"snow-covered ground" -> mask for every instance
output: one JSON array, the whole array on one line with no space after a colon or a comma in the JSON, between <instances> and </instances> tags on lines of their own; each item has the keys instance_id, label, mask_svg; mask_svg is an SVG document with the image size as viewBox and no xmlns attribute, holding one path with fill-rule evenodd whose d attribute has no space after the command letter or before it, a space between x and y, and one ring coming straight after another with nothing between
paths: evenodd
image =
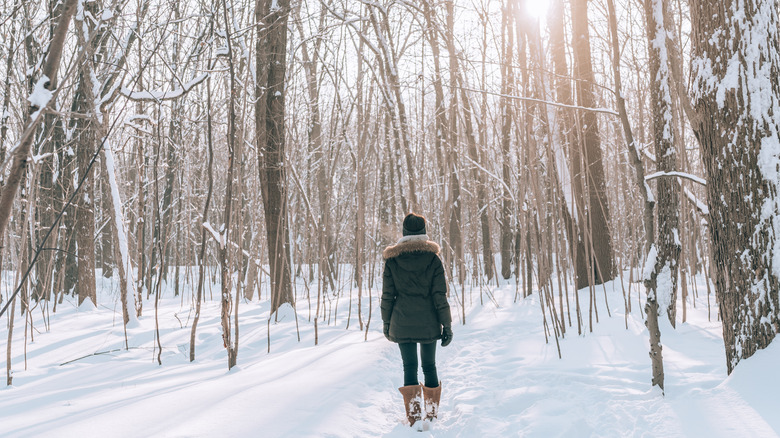
<instances>
[{"instance_id":1,"label":"snow-covered ground","mask_svg":"<svg viewBox=\"0 0 780 438\"><path fill-rule=\"evenodd\" d=\"M119 305L108 296L97 310L78 309L72 300L66 300L51 317L51 328L46 332L39 309L34 310L34 342L24 345L24 320L17 316L13 347L14 386L0 389L0 436L91 437L391 437L620 436L771 437L780 435L780 341L741 364L727 378L720 323L707 321L706 301L700 298L695 309L688 307L688 322L674 330L667 324L661 327L667 395L652 387L647 333L636 301L625 325L621 284L606 285L612 316L608 318L600 287L598 301L600 321L591 332L578 337L575 325L560 342L563 358L559 360L554 339L546 344L537 294L514 304L515 284L492 289L495 300L479 306L478 290L473 290L473 305L466 307L466 325L455 324L453 344L437 350L439 373L444 385L440 418L428 432L418 433L401 424L404 417L399 387L402 383L401 361L396 345L385 340L381 332L378 291L374 291L372 324L366 342L358 327L354 306L350 326L346 330L347 298L341 297L337 323L319 325L319 345L315 347L313 324L308 321L308 303L301 298L298 313L301 342L297 338L295 318L290 307L281 312L281 321L268 323L269 302L241 302L238 366L229 372L222 344L218 301L205 302L197 335L196 362L189 363L190 303L170 294L160 301L159 315L163 365L155 362L153 301L146 301L141 321L128 331L130 350L125 350ZM5 358L7 332L5 316L0 337L0 351ZM587 312L587 292L581 295Z\"/></svg>"}]
</instances>

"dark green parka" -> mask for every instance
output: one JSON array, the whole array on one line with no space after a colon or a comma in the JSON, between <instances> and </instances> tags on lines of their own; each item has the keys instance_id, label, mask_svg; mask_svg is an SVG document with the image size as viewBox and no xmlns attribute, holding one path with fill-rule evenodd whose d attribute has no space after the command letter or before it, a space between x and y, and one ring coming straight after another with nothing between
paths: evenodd
<instances>
[{"instance_id":1,"label":"dark green parka","mask_svg":"<svg viewBox=\"0 0 780 438\"><path fill-rule=\"evenodd\" d=\"M389 332L389 340L398 343L431 343L441 338L442 326L451 325L452 320L449 305L446 297L447 287L443 266L438 254L440 249L438 244L432 241L415 239L401 242L385 249L383 255L385 262L383 277L383 290L381 302L381 310L383 322L390 323Z\"/></svg>"}]
</instances>

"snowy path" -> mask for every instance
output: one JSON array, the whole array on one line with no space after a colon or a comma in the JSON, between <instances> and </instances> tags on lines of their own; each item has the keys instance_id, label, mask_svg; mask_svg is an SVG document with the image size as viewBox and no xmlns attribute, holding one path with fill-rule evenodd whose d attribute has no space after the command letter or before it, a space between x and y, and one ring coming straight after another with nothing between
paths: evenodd
<instances>
[{"instance_id":1,"label":"snowy path","mask_svg":"<svg viewBox=\"0 0 780 438\"><path fill-rule=\"evenodd\" d=\"M84 358L65 365L59 364L96 351L109 351L122 346L122 327L111 328L116 315L106 310L86 312L67 307L53 318L51 332L36 335L36 342L28 346L28 370L24 372L20 333L14 345L15 386L0 390L0 436L321 437L646 436L771 437L779 434L780 385L775 364L780 357L780 348L770 348L760 360L745 362L726 380L719 324L706 321L706 309L690 310L690 322L674 330L663 328L667 396L649 388L650 372L645 328L636 308L624 327L622 295L610 292L613 316L609 319L600 301L601 322L587 335L577 336L575 326L560 343L564 359L558 359L555 343L544 344L539 304L534 297L512 304L513 285L495 293L499 305L474 306L467 314L467 326L456 325L453 345L437 350L439 371L443 384L441 417L430 432L419 434L402 425L403 408L397 388L403 382L398 347L382 338L377 312L366 343L353 318L350 330L344 330L344 323L320 327L320 346L313 346L313 330L304 310L299 312L302 342L298 343L292 318L271 326L271 353L267 355L267 303L242 303L240 365L228 373L220 334L217 304L207 304L199 327L196 363L187 362L189 328L171 316L174 311L186 323L186 312L174 298L161 308L162 367L151 359L153 319L147 316L130 333L130 345L145 347Z\"/></svg>"}]
</instances>

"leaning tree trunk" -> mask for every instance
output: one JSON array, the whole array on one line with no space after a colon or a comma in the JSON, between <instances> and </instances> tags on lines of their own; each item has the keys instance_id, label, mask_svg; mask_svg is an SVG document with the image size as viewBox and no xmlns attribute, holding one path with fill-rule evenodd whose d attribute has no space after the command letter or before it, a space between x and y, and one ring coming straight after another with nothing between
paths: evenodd
<instances>
[{"instance_id":1,"label":"leaning tree trunk","mask_svg":"<svg viewBox=\"0 0 780 438\"><path fill-rule=\"evenodd\" d=\"M36 98L31 101L29 110L32 114L29 122L25 128L11 158L12 162L7 178L0 194L0 236L4 236L13 208L13 203L26 171L28 159L37 128L42 121L41 112L47 108L56 89L56 84L51 80L57 76L61 57L69 25L77 6L77 0L66 0L61 10L61 14L49 45L49 52L43 65L41 77L38 82L34 95Z\"/></svg>"},{"instance_id":2,"label":"leaning tree trunk","mask_svg":"<svg viewBox=\"0 0 780 438\"><path fill-rule=\"evenodd\" d=\"M716 293L720 306L728 372L732 372L737 363L770 344L780 329L780 303L778 297L780 266L780 241L777 234L780 230L780 170L780 37L778 27L780 4L777 0L749 0L737 2L690 0L694 65L694 107L696 117L691 124L700 143L708 177L707 191L710 213L708 219L713 248Z\"/></svg>"}]
</instances>

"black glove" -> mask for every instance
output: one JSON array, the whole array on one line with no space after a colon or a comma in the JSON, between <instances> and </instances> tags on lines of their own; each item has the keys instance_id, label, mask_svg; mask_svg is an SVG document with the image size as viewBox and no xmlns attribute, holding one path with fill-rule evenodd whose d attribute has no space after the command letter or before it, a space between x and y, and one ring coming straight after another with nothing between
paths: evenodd
<instances>
[{"instance_id":1,"label":"black glove","mask_svg":"<svg viewBox=\"0 0 780 438\"><path fill-rule=\"evenodd\" d=\"M390 324L389 322L385 322L383 328L383 333L385 337L389 340L390 340L390 336L389 334L390 328Z\"/></svg>"},{"instance_id":2,"label":"black glove","mask_svg":"<svg viewBox=\"0 0 780 438\"><path fill-rule=\"evenodd\" d=\"M443 326L442 333L441 342L441 346L444 347L448 346L451 342L453 337L453 334L451 326L447 325L449 326Z\"/></svg>"}]
</instances>

